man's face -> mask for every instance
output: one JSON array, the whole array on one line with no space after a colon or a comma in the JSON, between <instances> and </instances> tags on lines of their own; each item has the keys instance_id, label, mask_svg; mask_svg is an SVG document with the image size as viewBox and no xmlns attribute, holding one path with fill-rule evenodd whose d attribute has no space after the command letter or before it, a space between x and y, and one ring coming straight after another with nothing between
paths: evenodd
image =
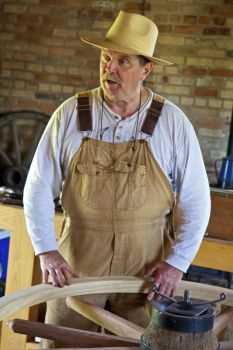
<instances>
[{"instance_id":1,"label":"man's face","mask_svg":"<svg viewBox=\"0 0 233 350\"><path fill-rule=\"evenodd\" d=\"M138 93L143 82L151 70L153 64L149 63L143 67L140 63L138 56L129 54L126 54L110 50L104 50L101 52L100 67L100 83L103 90L106 98L113 102L115 101L122 100L126 101Z\"/></svg>"}]
</instances>

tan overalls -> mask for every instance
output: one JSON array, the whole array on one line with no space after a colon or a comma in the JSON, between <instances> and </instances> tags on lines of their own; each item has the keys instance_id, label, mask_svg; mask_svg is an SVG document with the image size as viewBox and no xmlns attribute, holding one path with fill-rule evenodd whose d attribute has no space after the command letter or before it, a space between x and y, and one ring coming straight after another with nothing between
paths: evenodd
<instances>
[{"instance_id":1,"label":"tan overalls","mask_svg":"<svg viewBox=\"0 0 233 350\"><path fill-rule=\"evenodd\" d=\"M72 160L62 194L62 203L65 213L66 221L59 244L59 249L62 255L81 277L90 276L103 276L116 275L143 276L145 272L152 263L163 260L168 254L172 245L171 226L171 215L174 205L174 194L170 184L163 172L155 160L145 140L137 140L134 146L132 141L120 143L110 143L89 138L84 138L80 147ZM113 295L99 295L85 296L84 299L103 307L107 305L109 310L146 328L149 321L144 309L145 295L129 295L115 294ZM92 323L65 306L64 300L48 302L46 322L71 327L96 331L97 327ZM160 97L159 101L153 100L141 130L151 136L163 106L163 102ZM79 129L84 130L91 129L91 116L88 97L78 96L78 107ZM56 343L56 347L64 347L65 345ZM55 347L54 342L50 342L50 348Z\"/></svg>"}]
</instances>

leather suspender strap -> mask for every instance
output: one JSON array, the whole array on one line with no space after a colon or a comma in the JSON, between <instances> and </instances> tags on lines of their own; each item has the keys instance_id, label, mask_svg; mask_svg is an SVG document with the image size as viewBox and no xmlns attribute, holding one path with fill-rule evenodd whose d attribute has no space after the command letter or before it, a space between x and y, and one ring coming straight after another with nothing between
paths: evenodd
<instances>
[{"instance_id":1,"label":"leather suspender strap","mask_svg":"<svg viewBox=\"0 0 233 350\"><path fill-rule=\"evenodd\" d=\"M165 100L162 96L158 95L156 95L153 99L142 126L141 131L142 132L148 134L146 135L152 136L153 133L159 117L161 114L162 109L164 105Z\"/></svg>"},{"instance_id":2,"label":"leather suspender strap","mask_svg":"<svg viewBox=\"0 0 233 350\"><path fill-rule=\"evenodd\" d=\"M75 96L77 96L77 112L78 110L77 122L78 130L83 131L91 131L92 129L92 116L90 104L90 96L89 91L87 91L85 92L79 93Z\"/></svg>"}]
</instances>

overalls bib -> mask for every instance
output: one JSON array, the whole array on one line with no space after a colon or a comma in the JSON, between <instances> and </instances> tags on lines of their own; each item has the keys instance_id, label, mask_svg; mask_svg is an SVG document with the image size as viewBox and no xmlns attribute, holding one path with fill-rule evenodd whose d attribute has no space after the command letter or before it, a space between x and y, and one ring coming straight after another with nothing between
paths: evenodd
<instances>
[{"instance_id":1,"label":"overalls bib","mask_svg":"<svg viewBox=\"0 0 233 350\"><path fill-rule=\"evenodd\" d=\"M151 152L145 139L134 142L112 143L84 137L80 147L72 159L64 186L61 199L65 215L65 223L59 243L59 251L71 266L76 270L80 277L117 275L142 276L152 263L165 259L169 253L173 242L171 216L174 206L174 194L170 184ZM146 327L148 322L143 305L144 296L123 296L119 294L114 296L105 295L85 296L88 301L104 307L107 301L115 313L132 321ZM46 322L83 329L96 330L90 322L71 310L67 311L63 301L48 302ZM163 106L163 101L154 99L148 112L141 130L151 136ZM78 99L79 110L78 115L79 120L78 124L82 131L91 127L90 107L87 107L89 100L87 96L80 95ZM83 101L85 106L82 110Z\"/></svg>"}]
</instances>

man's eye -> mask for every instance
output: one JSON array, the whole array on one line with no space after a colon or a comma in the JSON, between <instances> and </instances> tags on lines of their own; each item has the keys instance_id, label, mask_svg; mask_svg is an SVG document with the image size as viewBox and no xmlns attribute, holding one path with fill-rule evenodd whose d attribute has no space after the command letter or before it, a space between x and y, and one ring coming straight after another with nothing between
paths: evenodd
<instances>
[{"instance_id":1,"label":"man's eye","mask_svg":"<svg viewBox=\"0 0 233 350\"><path fill-rule=\"evenodd\" d=\"M119 59L119 64L124 65L125 65L125 66L129 64L129 61L127 59L123 58Z\"/></svg>"}]
</instances>

